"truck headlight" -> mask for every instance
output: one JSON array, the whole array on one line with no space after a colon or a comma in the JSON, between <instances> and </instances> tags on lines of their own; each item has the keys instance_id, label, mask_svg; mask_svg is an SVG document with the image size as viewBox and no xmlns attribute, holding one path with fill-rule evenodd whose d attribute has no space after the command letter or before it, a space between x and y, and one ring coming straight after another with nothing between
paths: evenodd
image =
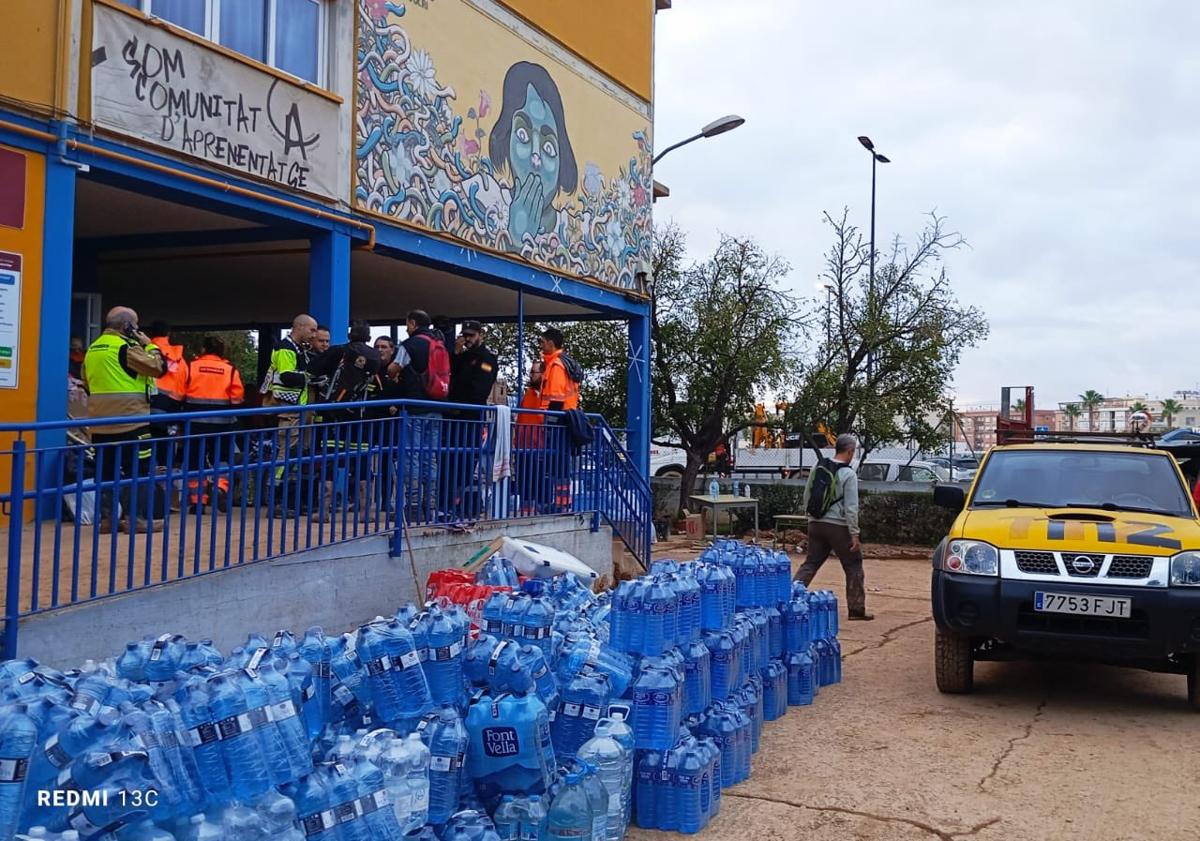
<instances>
[{"instance_id":1,"label":"truck headlight","mask_svg":"<svg viewBox=\"0 0 1200 841\"><path fill-rule=\"evenodd\" d=\"M1195 587L1200 586L1200 552L1189 551L1178 554L1171 559L1170 572L1170 585Z\"/></svg>"},{"instance_id":2,"label":"truck headlight","mask_svg":"<svg viewBox=\"0 0 1200 841\"><path fill-rule=\"evenodd\" d=\"M977 541L965 540L955 540L950 542L943 563L944 568L948 571L968 574L997 576L999 569L999 554L997 549L989 544Z\"/></svg>"}]
</instances>

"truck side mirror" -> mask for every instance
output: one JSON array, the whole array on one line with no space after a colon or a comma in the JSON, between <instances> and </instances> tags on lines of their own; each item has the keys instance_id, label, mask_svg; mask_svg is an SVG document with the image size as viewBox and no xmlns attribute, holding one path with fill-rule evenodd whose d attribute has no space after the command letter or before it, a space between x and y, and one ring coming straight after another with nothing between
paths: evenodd
<instances>
[{"instance_id":1,"label":"truck side mirror","mask_svg":"<svg viewBox=\"0 0 1200 841\"><path fill-rule=\"evenodd\" d=\"M939 506L954 511L961 511L965 506L965 491L961 486L936 484L934 488L934 503Z\"/></svg>"}]
</instances>

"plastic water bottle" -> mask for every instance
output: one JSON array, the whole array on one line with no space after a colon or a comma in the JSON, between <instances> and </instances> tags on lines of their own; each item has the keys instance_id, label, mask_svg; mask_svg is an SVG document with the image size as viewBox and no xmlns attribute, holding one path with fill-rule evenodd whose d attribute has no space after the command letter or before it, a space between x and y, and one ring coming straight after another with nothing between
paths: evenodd
<instances>
[{"instance_id":1,"label":"plastic water bottle","mask_svg":"<svg viewBox=\"0 0 1200 841\"><path fill-rule=\"evenodd\" d=\"M684 649L685 667L684 712L693 715L702 713L712 703L711 653L703 641L695 640Z\"/></svg>"},{"instance_id":2,"label":"plastic water bottle","mask_svg":"<svg viewBox=\"0 0 1200 841\"><path fill-rule=\"evenodd\" d=\"M711 655L710 668L711 696L713 700L722 700L728 697L734 685L738 667L737 646L732 635L729 631L706 632L703 641Z\"/></svg>"},{"instance_id":3,"label":"plastic water bottle","mask_svg":"<svg viewBox=\"0 0 1200 841\"><path fill-rule=\"evenodd\" d=\"M220 734L210 706L209 686L206 680L199 676L193 676L176 691L180 701L180 718L198 768L200 781L209 797L219 801L227 798L230 793L230 778L226 768Z\"/></svg>"},{"instance_id":4,"label":"plastic water bottle","mask_svg":"<svg viewBox=\"0 0 1200 841\"><path fill-rule=\"evenodd\" d=\"M363 823L368 831L368 841L401 841L402 830L395 813L390 804L384 774L375 764L364 758L356 758L351 765L351 772L358 783L357 801L358 811L362 813L359 822Z\"/></svg>"},{"instance_id":5,"label":"plastic water bottle","mask_svg":"<svg viewBox=\"0 0 1200 841\"><path fill-rule=\"evenodd\" d=\"M365 821L359 819L359 782L352 772L351 765L340 762L335 762L326 767L329 783L328 788L329 798L338 822L338 835L342 841L371 841L371 834Z\"/></svg>"},{"instance_id":6,"label":"plastic water bottle","mask_svg":"<svg viewBox=\"0 0 1200 841\"><path fill-rule=\"evenodd\" d=\"M594 733L596 737L612 736L622 748L625 765L623 776L626 782L627 795L624 799L624 813L623 824L628 825L632 811L633 801L632 789L635 771L636 751L634 732L627 722L629 710L614 704L610 708L610 715L598 722Z\"/></svg>"},{"instance_id":7,"label":"plastic water bottle","mask_svg":"<svg viewBox=\"0 0 1200 841\"><path fill-rule=\"evenodd\" d=\"M588 806L592 816L592 822L590 835L593 841L604 841L607 837L608 816L610 807L610 796L598 774L598 770L595 766L588 763L582 763L582 774L581 778L584 790L587 796Z\"/></svg>"},{"instance_id":8,"label":"plastic water bottle","mask_svg":"<svg viewBox=\"0 0 1200 841\"><path fill-rule=\"evenodd\" d=\"M805 651L812 642L812 630L810 609L808 599L804 594L792 597L784 606L783 618L784 634L784 648L787 653L794 653Z\"/></svg>"},{"instance_id":9,"label":"plastic water bottle","mask_svg":"<svg viewBox=\"0 0 1200 841\"><path fill-rule=\"evenodd\" d=\"M321 627L315 626L308 629L298 649L298 654L312 666L313 694L310 707L306 705L305 714L306 728L309 739L315 738L330 719L331 689L331 670L332 648Z\"/></svg>"},{"instance_id":10,"label":"plastic water bottle","mask_svg":"<svg viewBox=\"0 0 1200 841\"><path fill-rule=\"evenodd\" d=\"M296 809L297 819L306 841L339 841L338 823L329 789L329 778L324 768L320 768L293 785L283 787L282 792L293 800Z\"/></svg>"},{"instance_id":11,"label":"plastic water bottle","mask_svg":"<svg viewBox=\"0 0 1200 841\"><path fill-rule=\"evenodd\" d=\"M662 752L652 750L640 752L637 758L637 769L635 783L635 815L639 827L646 829L658 829L660 824L659 813L659 791L660 775L663 769L664 756Z\"/></svg>"},{"instance_id":12,"label":"plastic water bottle","mask_svg":"<svg viewBox=\"0 0 1200 841\"><path fill-rule=\"evenodd\" d=\"M763 609L767 624L768 656L771 660L781 658L784 652L783 627L782 615L780 611L773 603Z\"/></svg>"},{"instance_id":13,"label":"plastic water bottle","mask_svg":"<svg viewBox=\"0 0 1200 841\"><path fill-rule=\"evenodd\" d=\"M16 831L20 822L29 762L37 746L37 726L26 713L26 706L18 704L0 708L0 838L11 838Z\"/></svg>"},{"instance_id":14,"label":"plastic water bottle","mask_svg":"<svg viewBox=\"0 0 1200 841\"><path fill-rule=\"evenodd\" d=\"M704 794L703 790L708 788L710 784L705 772L709 766L707 758L697 742L689 733L677 749L678 757L676 762L673 781L675 790L675 803L679 831L689 834L699 832L705 825L705 804L708 798Z\"/></svg>"},{"instance_id":15,"label":"plastic water bottle","mask_svg":"<svg viewBox=\"0 0 1200 841\"><path fill-rule=\"evenodd\" d=\"M807 651L789 653L786 658L787 674L787 700L789 705L804 706L812 704L814 699L814 666L812 658Z\"/></svg>"},{"instance_id":16,"label":"plastic water bottle","mask_svg":"<svg viewBox=\"0 0 1200 841\"><path fill-rule=\"evenodd\" d=\"M457 704L464 690L462 659L463 651L461 633L453 619L449 614L435 607L430 610L430 621L428 633L428 655L425 667L431 698L434 704Z\"/></svg>"},{"instance_id":17,"label":"plastic water bottle","mask_svg":"<svg viewBox=\"0 0 1200 841\"><path fill-rule=\"evenodd\" d=\"M127 703L122 706L123 725L131 736L130 743L138 749L145 752L151 771L158 784L158 801L161 814L168 816L176 816L185 808L184 797L181 786L171 765L166 746L161 743L155 731L150 715L146 710Z\"/></svg>"},{"instance_id":18,"label":"plastic water bottle","mask_svg":"<svg viewBox=\"0 0 1200 841\"><path fill-rule=\"evenodd\" d=\"M737 480L733 480L733 490L732 492L734 496L741 496L741 483Z\"/></svg>"},{"instance_id":19,"label":"plastic water bottle","mask_svg":"<svg viewBox=\"0 0 1200 841\"><path fill-rule=\"evenodd\" d=\"M522 588L529 596L529 601L522 616L522 638L525 643L539 647L546 658L551 657L551 630L555 621L555 610L553 604L544 594L545 584L539 580L531 580L523 583Z\"/></svg>"},{"instance_id":20,"label":"plastic water bottle","mask_svg":"<svg viewBox=\"0 0 1200 841\"><path fill-rule=\"evenodd\" d=\"M412 636L400 623L393 620L384 627L384 645L386 654L390 657L391 665L389 676L399 697L398 710L400 720L414 721L428 712L432 707L428 684L420 664L419 652ZM394 719L381 715L385 722Z\"/></svg>"},{"instance_id":21,"label":"plastic water bottle","mask_svg":"<svg viewBox=\"0 0 1200 841\"><path fill-rule=\"evenodd\" d=\"M429 778L430 792L428 822L435 824L444 824L457 809L462 786L463 765L468 741L467 731L454 708L444 706L437 710L436 717L421 736L427 740L430 753Z\"/></svg>"},{"instance_id":22,"label":"plastic water bottle","mask_svg":"<svg viewBox=\"0 0 1200 841\"><path fill-rule=\"evenodd\" d=\"M619 841L624 836L631 781L629 775L629 764L625 749L611 733L601 733L588 740L580 749L577 756L579 761L596 768L599 779L608 794L605 837L609 841Z\"/></svg>"},{"instance_id":23,"label":"plastic water bottle","mask_svg":"<svg viewBox=\"0 0 1200 841\"><path fill-rule=\"evenodd\" d=\"M568 772L554 797L548 810L547 821L547 841L597 841L593 836L593 815L587 792L583 786L582 775L578 772Z\"/></svg>"},{"instance_id":24,"label":"plastic water bottle","mask_svg":"<svg viewBox=\"0 0 1200 841\"><path fill-rule=\"evenodd\" d=\"M530 645L520 647L517 658L529 673L534 683L535 691L548 711L557 709L559 702L559 695L558 682L541 649Z\"/></svg>"},{"instance_id":25,"label":"plastic water bottle","mask_svg":"<svg viewBox=\"0 0 1200 841\"><path fill-rule=\"evenodd\" d=\"M485 601L481 610L481 619L479 629L481 635L486 634L498 637L502 633L504 608L510 594L504 590L491 593Z\"/></svg>"},{"instance_id":26,"label":"plastic water bottle","mask_svg":"<svg viewBox=\"0 0 1200 841\"><path fill-rule=\"evenodd\" d=\"M145 641L127 643L126 648L116 663L118 676L126 680L141 682L146 680L145 671L145 662L149 647L149 643Z\"/></svg>"},{"instance_id":27,"label":"plastic water bottle","mask_svg":"<svg viewBox=\"0 0 1200 841\"><path fill-rule=\"evenodd\" d=\"M642 614L643 620L636 649L645 656L658 656L674 644L677 623L678 597L671 587L660 577L655 576L650 579L644 596Z\"/></svg>"},{"instance_id":28,"label":"plastic water bottle","mask_svg":"<svg viewBox=\"0 0 1200 841\"><path fill-rule=\"evenodd\" d=\"M670 669L660 667L652 662L643 664L643 670L634 684L631 724L634 734L636 746L640 749L652 749L665 750L673 745L678 728L681 708L680 686Z\"/></svg>"},{"instance_id":29,"label":"plastic water bottle","mask_svg":"<svg viewBox=\"0 0 1200 841\"><path fill-rule=\"evenodd\" d=\"M229 673L221 673L208 680L209 702L229 777L231 793L238 800L249 802L266 791L271 784L259 730L253 726L247 700L235 677Z\"/></svg>"},{"instance_id":30,"label":"plastic water bottle","mask_svg":"<svg viewBox=\"0 0 1200 841\"><path fill-rule=\"evenodd\" d=\"M830 666L831 664L831 654L828 643L825 639L819 639L813 644L816 651L816 681L818 686L822 688L831 684L832 678Z\"/></svg>"},{"instance_id":31,"label":"plastic water bottle","mask_svg":"<svg viewBox=\"0 0 1200 841\"><path fill-rule=\"evenodd\" d=\"M312 761L306 729L298 714L287 677L276 669L275 664L268 659L260 665L258 675L267 690L270 703L270 716L278 731L290 769L289 780L297 779L312 771Z\"/></svg>"},{"instance_id":32,"label":"plastic water bottle","mask_svg":"<svg viewBox=\"0 0 1200 841\"><path fill-rule=\"evenodd\" d=\"M840 642L836 637L829 640L829 644L831 651L831 656L834 666L834 676L833 683L840 683L842 680L842 652Z\"/></svg>"},{"instance_id":33,"label":"plastic water bottle","mask_svg":"<svg viewBox=\"0 0 1200 841\"><path fill-rule=\"evenodd\" d=\"M357 635L355 650L364 667L366 675L365 682L369 688L374 711L382 721L398 721L402 716L402 706L401 689L392 671L400 666L392 661L379 625L369 624L360 627ZM419 671L420 664L419 657L414 651L408 656L407 669ZM411 643L412 638L410 633L408 638Z\"/></svg>"},{"instance_id":34,"label":"plastic water bottle","mask_svg":"<svg viewBox=\"0 0 1200 841\"><path fill-rule=\"evenodd\" d=\"M76 718L64 729L53 735L38 747L29 764L27 777L34 789L45 787L45 783L52 780L80 754L107 741L118 734L116 726L120 719L119 715L112 711L102 711L97 716L81 715Z\"/></svg>"},{"instance_id":35,"label":"plastic water bottle","mask_svg":"<svg viewBox=\"0 0 1200 841\"><path fill-rule=\"evenodd\" d=\"M250 666L235 673L239 686L244 694L247 706L247 720L258 735L265 757L268 774L272 785L281 785L294 779L291 760L281 732L271 716L271 699L266 685L255 671L260 665L257 651ZM270 649L260 649L264 658Z\"/></svg>"},{"instance_id":36,"label":"plastic water bottle","mask_svg":"<svg viewBox=\"0 0 1200 841\"><path fill-rule=\"evenodd\" d=\"M273 789L265 794L254 806L267 837L272 841L286 837L289 832L293 831L297 816L296 806L290 798L279 791Z\"/></svg>"},{"instance_id":37,"label":"plastic water bottle","mask_svg":"<svg viewBox=\"0 0 1200 841\"><path fill-rule=\"evenodd\" d=\"M222 815L222 825L224 836L229 841L260 841L265 835L265 829L261 817L256 810L235 802L229 806Z\"/></svg>"},{"instance_id":38,"label":"plastic water bottle","mask_svg":"<svg viewBox=\"0 0 1200 841\"><path fill-rule=\"evenodd\" d=\"M152 701L146 702L145 707L150 715L158 741L164 748L182 797L185 811L179 814L189 814L205 803L205 793L199 778L199 771L190 743L180 738L182 727L178 704L170 697L164 702Z\"/></svg>"},{"instance_id":39,"label":"plastic water bottle","mask_svg":"<svg viewBox=\"0 0 1200 841\"><path fill-rule=\"evenodd\" d=\"M720 496L720 486L718 481L716 478L712 478L709 483L708 488L708 495L714 498Z\"/></svg>"}]
</instances>

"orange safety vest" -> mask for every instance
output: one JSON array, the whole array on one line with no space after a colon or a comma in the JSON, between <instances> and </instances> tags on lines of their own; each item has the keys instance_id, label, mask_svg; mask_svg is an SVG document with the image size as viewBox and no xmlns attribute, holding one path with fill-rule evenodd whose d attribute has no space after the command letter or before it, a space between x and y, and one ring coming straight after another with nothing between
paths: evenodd
<instances>
[{"instance_id":1,"label":"orange safety vest","mask_svg":"<svg viewBox=\"0 0 1200 841\"><path fill-rule=\"evenodd\" d=\"M212 409L228 409L242 403L244 399L244 386L238 371L231 363L213 354L204 354L192 362L189 370L186 397L186 409L191 412ZM236 417L209 418L205 423L235 423Z\"/></svg>"},{"instance_id":2,"label":"orange safety vest","mask_svg":"<svg viewBox=\"0 0 1200 841\"><path fill-rule=\"evenodd\" d=\"M184 346L169 344L168 337L152 338L152 343L159 349L167 363L167 372L155 380L158 394L181 403L185 398L188 383L189 373L188 365L184 357Z\"/></svg>"},{"instance_id":3,"label":"orange safety vest","mask_svg":"<svg viewBox=\"0 0 1200 841\"><path fill-rule=\"evenodd\" d=\"M539 449L544 445L543 415L537 413L519 412L516 418L516 447L530 449ZM541 399L536 389L531 386L526 388L519 407L525 409L541 409Z\"/></svg>"},{"instance_id":4,"label":"orange safety vest","mask_svg":"<svg viewBox=\"0 0 1200 841\"><path fill-rule=\"evenodd\" d=\"M568 376L566 367L561 359L562 349L543 354L545 366L540 394L541 398L541 409L552 409L552 404L561 403L561 406L553 406L555 410L568 410L577 409L579 404L579 385Z\"/></svg>"}]
</instances>

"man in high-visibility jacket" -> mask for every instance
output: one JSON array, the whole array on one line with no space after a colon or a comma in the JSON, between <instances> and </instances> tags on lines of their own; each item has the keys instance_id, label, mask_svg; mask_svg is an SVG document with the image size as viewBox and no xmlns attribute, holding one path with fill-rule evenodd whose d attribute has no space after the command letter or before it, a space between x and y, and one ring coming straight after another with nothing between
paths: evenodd
<instances>
[{"instance_id":1,"label":"man in high-visibility jacket","mask_svg":"<svg viewBox=\"0 0 1200 841\"><path fill-rule=\"evenodd\" d=\"M166 372L166 360L150 338L139 330L137 312L125 307L115 307L107 313L105 329L87 351L83 365L83 381L89 393L88 414L90 418L130 417L132 422L93 426L89 429L97 461L97 476L100 482L100 527L102 532L111 532L117 513L115 500L120 499L122 506L121 531L136 531L140 529L131 501L136 498L139 515L146 511L145 501L154 497L153 485L130 481L150 474L152 450L150 428L146 419L155 390L155 380Z\"/></svg>"},{"instance_id":2,"label":"man in high-visibility jacket","mask_svg":"<svg viewBox=\"0 0 1200 841\"><path fill-rule=\"evenodd\" d=\"M171 414L181 411L187 387L188 366L182 345L171 344L170 328L165 322L158 320L150 324L149 333L152 341L162 354L167 365L167 371L156 380L157 394L151 399L151 413L156 414ZM155 441L157 467L163 469L176 461L170 435L170 419L156 421L150 425Z\"/></svg>"},{"instance_id":3,"label":"man in high-visibility jacket","mask_svg":"<svg viewBox=\"0 0 1200 841\"><path fill-rule=\"evenodd\" d=\"M185 444L187 451L185 462L189 470L205 472L204 481L198 475L188 479L189 497L194 506L208 505L210 501L209 488L216 486L215 503L218 510L228 510L229 468L237 417L222 416L203 421L193 421L190 426L191 437ZM220 337L210 335L204 337L202 354L190 364L185 407L187 411L201 411L231 409L244 402L244 387L239 371L224 358L225 344Z\"/></svg>"},{"instance_id":4,"label":"man in high-visibility jacket","mask_svg":"<svg viewBox=\"0 0 1200 841\"><path fill-rule=\"evenodd\" d=\"M579 405L579 381L569 372L564 350L564 334L556 328L549 328L542 333L541 341L544 369L540 393L542 409L560 412L577 409ZM570 482L572 455L566 426L559 417L546 418L546 457L547 471L554 495L552 510L557 513L568 511L571 505Z\"/></svg>"},{"instance_id":5,"label":"man in high-visibility jacket","mask_svg":"<svg viewBox=\"0 0 1200 841\"><path fill-rule=\"evenodd\" d=\"M518 490L520 497L522 514L531 515L538 514L548 498L544 443L543 415L538 411L543 407L540 392L545 364L541 359L535 359L531 365L528 382L520 402L520 412L516 415L515 432L513 444Z\"/></svg>"},{"instance_id":6,"label":"man in high-visibility jacket","mask_svg":"<svg viewBox=\"0 0 1200 841\"><path fill-rule=\"evenodd\" d=\"M296 428L301 422L300 408L309 403L309 383L307 369L310 358L310 347L316 335L317 323L309 314L295 316L290 333L277 342L271 356L270 367L260 389L264 396L263 406L278 406L295 407L297 411L286 411L277 415L278 429L275 444L277 465L275 471L276 491L285 493L282 482L288 471L288 458L299 453L309 436L300 434ZM287 500L280 500L278 514L288 514L288 508L299 509L305 495L297 493Z\"/></svg>"}]
</instances>

